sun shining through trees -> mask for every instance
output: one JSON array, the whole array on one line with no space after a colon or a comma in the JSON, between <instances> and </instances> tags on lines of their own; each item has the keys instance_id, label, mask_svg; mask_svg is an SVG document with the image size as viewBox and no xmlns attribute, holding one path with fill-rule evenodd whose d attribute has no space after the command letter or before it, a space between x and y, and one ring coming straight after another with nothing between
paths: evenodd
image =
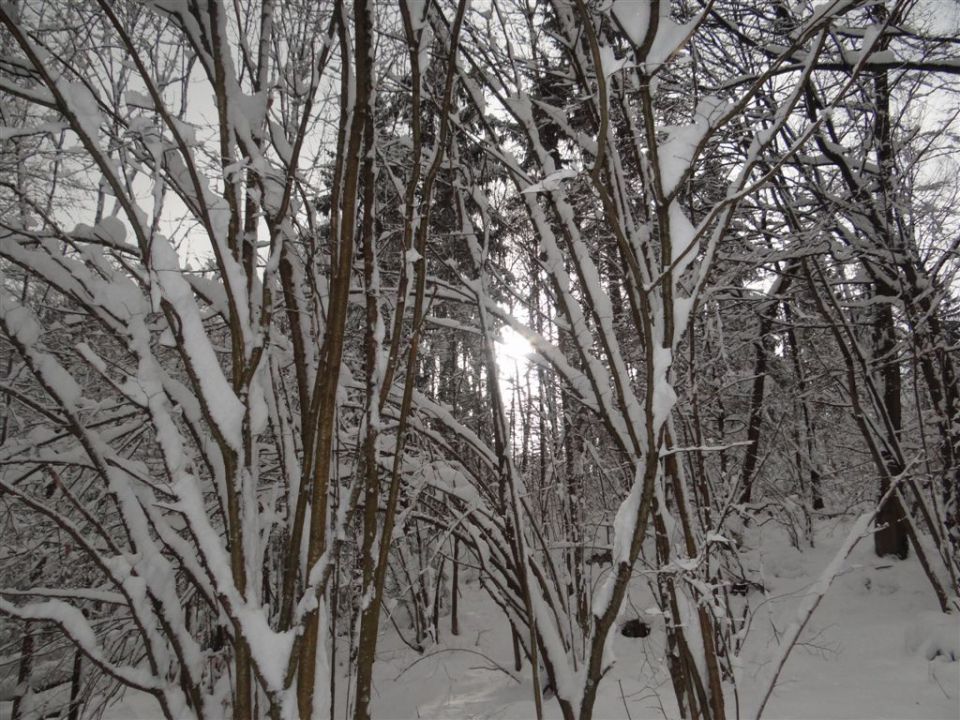
<instances>
[{"instance_id":1,"label":"sun shining through trees","mask_svg":"<svg viewBox=\"0 0 960 720\"><path fill-rule=\"evenodd\" d=\"M499 331L495 345L497 362L501 375L509 377L525 371L530 362L533 351L532 345L519 333L509 326L504 326Z\"/></svg>"},{"instance_id":2,"label":"sun shining through trees","mask_svg":"<svg viewBox=\"0 0 960 720\"><path fill-rule=\"evenodd\" d=\"M164 717L168 720L369 720L373 717L631 718L944 717L956 715L960 564L960 207L956 175L960 86L957 13L933 12L944 0L202 0L19 0L0 7L0 720Z\"/></svg>"},{"instance_id":3,"label":"sun shining through trees","mask_svg":"<svg viewBox=\"0 0 960 720\"><path fill-rule=\"evenodd\" d=\"M533 370L533 347L522 335L508 325L504 325L499 331L494 345L498 379L501 395L504 399L506 416L509 428L510 447L513 452L522 457L530 448L530 444L537 445L542 441L540 433L540 426L530 421L531 410L539 405L540 397L539 377Z\"/></svg>"}]
</instances>

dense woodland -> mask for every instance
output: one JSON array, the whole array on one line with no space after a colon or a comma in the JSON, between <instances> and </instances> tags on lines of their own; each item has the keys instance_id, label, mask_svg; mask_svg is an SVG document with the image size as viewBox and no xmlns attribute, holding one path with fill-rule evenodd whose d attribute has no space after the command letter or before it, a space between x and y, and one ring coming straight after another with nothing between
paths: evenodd
<instances>
[{"instance_id":1,"label":"dense woodland","mask_svg":"<svg viewBox=\"0 0 960 720\"><path fill-rule=\"evenodd\" d=\"M762 581L741 560L741 540L753 525L779 524L799 550L816 544L818 518L849 518L850 534L836 562L860 539L881 555L918 562L943 613L960 612L960 355L958 130L960 58L956 3L931 0L464 0L317 2L313 0L15 0L0 7L0 694L13 720L32 717L31 700L45 688L64 687L56 717L94 717L122 691L152 694L167 718L368 718L378 639L392 626L416 654L457 633L464 577L478 583L512 628L514 661L541 713L558 706L564 720L591 719L633 588L644 586L663 615L670 701L682 718L759 717L798 636L838 569L830 564L761 676L744 678L736 659L751 640L748 597L761 597ZM737 701L749 681L755 707Z\"/></svg>"}]
</instances>

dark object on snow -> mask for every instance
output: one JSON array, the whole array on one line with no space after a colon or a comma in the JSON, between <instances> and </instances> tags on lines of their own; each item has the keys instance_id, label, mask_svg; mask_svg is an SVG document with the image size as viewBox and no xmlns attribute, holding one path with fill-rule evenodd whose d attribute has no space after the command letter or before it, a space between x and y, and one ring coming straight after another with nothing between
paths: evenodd
<instances>
[{"instance_id":1,"label":"dark object on snow","mask_svg":"<svg viewBox=\"0 0 960 720\"><path fill-rule=\"evenodd\" d=\"M607 550L602 552L594 554L588 558L587 563L592 565L595 564L612 564L612 550Z\"/></svg>"},{"instance_id":2,"label":"dark object on snow","mask_svg":"<svg viewBox=\"0 0 960 720\"><path fill-rule=\"evenodd\" d=\"M875 554L879 557L883 557L895 555L903 560L909 556L909 541L904 510L897 497L893 496L886 501L877 513L876 522L879 529L874 532Z\"/></svg>"},{"instance_id":3,"label":"dark object on snow","mask_svg":"<svg viewBox=\"0 0 960 720\"><path fill-rule=\"evenodd\" d=\"M765 589L761 583L744 580L732 582L730 588L730 594L732 595L747 596L751 590L757 590L763 592Z\"/></svg>"},{"instance_id":4,"label":"dark object on snow","mask_svg":"<svg viewBox=\"0 0 960 720\"><path fill-rule=\"evenodd\" d=\"M650 633L650 626L646 623L638 619L630 619L621 626L620 631L624 637L633 638L646 638Z\"/></svg>"}]
</instances>

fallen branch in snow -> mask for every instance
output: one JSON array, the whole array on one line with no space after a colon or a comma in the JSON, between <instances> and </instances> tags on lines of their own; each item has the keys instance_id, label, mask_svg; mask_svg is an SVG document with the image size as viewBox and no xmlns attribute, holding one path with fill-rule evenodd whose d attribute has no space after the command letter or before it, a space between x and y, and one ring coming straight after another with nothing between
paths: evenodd
<instances>
[{"instance_id":1,"label":"fallen branch in snow","mask_svg":"<svg viewBox=\"0 0 960 720\"><path fill-rule=\"evenodd\" d=\"M500 671L508 676L518 684L522 684L519 678L482 652L466 648L443 648L422 656L414 661L395 676L393 680L396 681L416 665L425 660L446 652L462 652L477 655L483 658L493 666L485 669L495 669Z\"/></svg>"},{"instance_id":2,"label":"fallen branch in snow","mask_svg":"<svg viewBox=\"0 0 960 720\"><path fill-rule=\"evenodd\" d=\"M804 599L797 611L796 620L785 630L778 657L773 662L767 663L768 675L760 684L762 695L756 711L747 715L750 719L759 720L773 691L785 663L800 635L840 570L844 561L859 541L869 534L869 527L881 507L896 490L906 473L902 473L892 481L890 486L874 508L858 517L839 549Z\"/></svg>"}]
</instances>

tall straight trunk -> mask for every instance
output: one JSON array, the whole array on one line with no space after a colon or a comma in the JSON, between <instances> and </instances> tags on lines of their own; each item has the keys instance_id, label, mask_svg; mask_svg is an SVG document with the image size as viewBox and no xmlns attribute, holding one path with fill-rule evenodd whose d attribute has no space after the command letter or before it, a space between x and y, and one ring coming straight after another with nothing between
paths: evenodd
<instances>
[{"instance_id":1,"label":"tall straight trunk","mask_svg":"<svg viewBox=\"0 0 960 720\"><path fill-rule=\"evenodd\" d=\"M310 573L326 549L327 497L335 428L336 408L352 267L361 170L365 138L373 97L373 9L367 0L358 0L354 5L354 24L355 92L351 92L349 77L344 79L341 96L346 112L351 113L349 128L342 140L337 164L344 172L339 205L331 208L331 229L337 228L330 302L324 342L324 359L318 379L318 390L313 403L318 409L312 485L310 492L310 515L306 572ZM297 668L297 700L301 720L312 720L315 703L317 661L325 639L320 632L320 608L316 607L307 614L304 622L303 647ZM339 26L342 48L349 48L345 19ZM290 552L297 553L300 546L293 542ZM352 96L353 106L348 105Z\"/></svg>"},{"instance_id":2,"label":"tall straight trunk","mask_svg":"<svg viewBox=\"0 0 960 720\"><path fill-rule=\"evenodd\" d=\"M893 312L893 304L898 293L896 288L887 286L887 282L877 282L877 290L882 304L877 305L874 326L875 362L879 360L881 367L879 373L884 408L898 445L902 428L902 382L897 352L896 328ZM873 85L876 108L874 129L880 178L879 188L883 239L891 252L899 249L894 227L893 190L893 153L890 122L890 94L887 71L881 70L873 73ZM878 511L877 521L880 528L874 535L875 552L878 556L895 555L905 559L910 549L903 508L898 494L893 494ZM882 498L889 488L891 479L905 471L900 457L888 447L884 457L889 471L882 475L878 492ZM887 11L881 4L873 8L879 22L887 21ZM878 43L878 51L886 50L887 42L882 36Z\"/></svg>"}]
</instances>

